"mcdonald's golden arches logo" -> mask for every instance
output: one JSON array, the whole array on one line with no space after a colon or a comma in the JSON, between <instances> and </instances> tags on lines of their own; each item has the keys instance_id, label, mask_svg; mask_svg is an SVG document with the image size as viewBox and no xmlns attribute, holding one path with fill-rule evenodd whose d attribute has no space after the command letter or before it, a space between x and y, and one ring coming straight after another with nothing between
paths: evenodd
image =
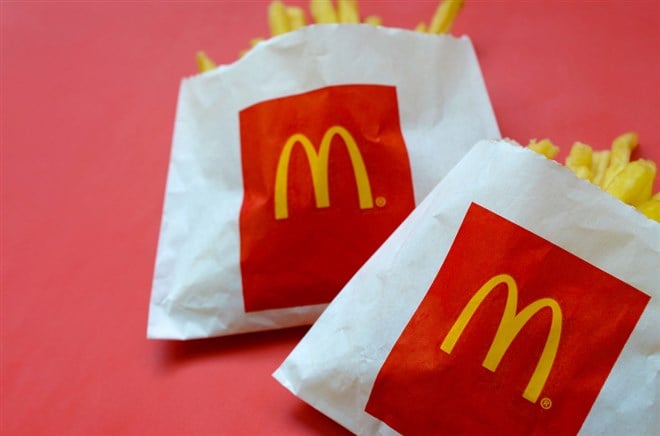
<instances>
[{"instance_id":1,"label":"mcdonald's golden arches logo","mask_svg":"<svg viewBox=\"0 0 660 436\"><path fill-rule=\"evenodd\" d=\"M329 302L362 265L415 207L415 199L408 150L401 131L396 87L383 85L350 84L327 87L259 102L239 112L243 200L239 217L242 292L246 312L321 304Z\"/></svg>"},{"instance_id":2,"label":"mcdonald's golden arches logo","mask_svg":"<svg viewBox=\"0 0 660 436\"><path fill-rule=\"evenodd\" d=\"M467 325L476 311L493 290L502 284L506 286L507 297L504 312L492 343L482 365L494 373L512 342L531 318L544 308L550 309L552 314L552 320L543 350L532 376L523 393L523 397L533 403L536 402L545 384L554 363L561 335L562 323L562 314L561 309L557 301L551 298L543 298L535 301L518 312L517 308L518 298L518 291L516 281L509 274L500 274L487 281L471 298L446 336L440 347L443 351L450 354Z\"/></svg>"},{"instance_id":3,"label":"mcdonald's golden arches logo","mask_svg":"<svg viewBox=\"0 0 660 436\"><path fill-rule=\"evenodd\" d=\"M372 388L366 411L402 434L428 434L430 429L442 429L448 433L525 435L530 434L578 434L650 297L552 242L476 203L471 203L436 276L381 367Z\"/></svg>"},{"instance_id":4,"label":"mcdonald's golden arches logo","mask_svg":"<svg viewBox=\"0 0 660 436\"><path fill-rule=\"evenodd\" d=\"M354 138L346 128L335 124L324 133L318 152L307 136L300 133L293 134L288 138L283 147L278 161L275 179L275 218L279 220L288 218L289 214L288 205L288 173L291 154L296 145L302 146L306 156L312 178L316 207L321 208L329 207L330 203L328 179L328 166L331 146L333 139L337 136L341 138L349 154L353 170L358 193L359 207L363 209L373 208L374 203L369 178L361 152Z\"/></svg>"}]
</instances>

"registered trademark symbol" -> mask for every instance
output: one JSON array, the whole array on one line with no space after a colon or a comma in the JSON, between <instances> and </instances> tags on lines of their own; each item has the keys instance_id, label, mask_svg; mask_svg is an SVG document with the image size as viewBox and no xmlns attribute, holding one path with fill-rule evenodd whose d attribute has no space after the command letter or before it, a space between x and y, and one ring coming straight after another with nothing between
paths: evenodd
<instances>
[{"instance_id":1,"label":"registered trademark symbol","mask_svg":"<svg viewBox=\"0 0 660 436\"><path fill-rule=\"evenodd\" d=\"M380 196L376 198L375 201L376 206L380 207L384 207L386 205L387 201L385 197Z\"/></svg>"},{"instance_id":2,"label":"registered trademark symbol","mask_svg":"<svg viewBox=\"0 0 660 436\"><path fill-rule=\"evenodd\" d=\"M541 400L540 405L541 407L546 410L550 409L552 406L552 402L550 398L546 397L545 397Z\"/></svg>"}]
</instances>

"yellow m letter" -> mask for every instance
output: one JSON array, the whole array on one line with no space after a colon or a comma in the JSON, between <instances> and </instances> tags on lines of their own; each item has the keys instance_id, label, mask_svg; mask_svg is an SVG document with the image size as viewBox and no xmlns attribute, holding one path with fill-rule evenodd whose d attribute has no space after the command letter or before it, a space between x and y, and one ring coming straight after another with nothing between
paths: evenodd
<instances>
[{"instance_id":1,"label":"yellow m letter","mask_svg":"<svg viewBox=\"0 0 660 436\"><path fill-rule=\"evenodd\" d=\"M451 353L461 334L477 309L494 288L501 284L506 284L507 298L503 315L494 339L482 364L486 368L494 372L514 339L529 320L543 308L549 308L553 314L550 329L541 356L529 382L524 391L523 397L532 402L536 402L547 380L555 359L560 339L562 326L562 312L556 300L548 298L543 298L533 302L517 313L518 292L516 283L510 275L501 274L492 278L483 285L468 302L442 343L440 348L447 353Z\"/></svg>"},{"instance_id":2,"label":"yellow m letter","mask_svg":"<svg viewBox=\"0 0 660 436\"><path fill-rule=\"evenodd\" d=\"M359 205L361 209L373 208L373 199L369 179L361 153L352 135L344 128L340 126L333 126L326 131L322 139L318 154L309 139L303 134L297 133L288 138L281 152L277 166L275 182L275 219L288 219L288 170L291 153L296 144L300 144L305 151L311 173L316 205L319 209L330 206L328 180L328 163L331 143L335 135L341 136L350 156L358 192Z\"/></svg>"}]
</instances>

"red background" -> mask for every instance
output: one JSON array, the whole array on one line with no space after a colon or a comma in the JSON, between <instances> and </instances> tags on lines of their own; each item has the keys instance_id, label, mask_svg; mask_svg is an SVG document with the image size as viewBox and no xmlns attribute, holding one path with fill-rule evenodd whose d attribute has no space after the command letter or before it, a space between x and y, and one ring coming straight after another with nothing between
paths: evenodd
<instances>
[{"instance_id":1,"label":"red background","mask_svg":"<svg viewBox=\"0 0 660 436\"><path fill-rule=\"evenodd\" d=\"M400 126L396 87L376 85L344 85L324 88L305 93L262 102L240 112L241 149L242 160L245 195L240 214L241 268L243 294L246 311L252 311L328 303L360 267L415 207L410 165ZM288 213L287 219L274 219L274 196L277 167L284 145L293 134L302 133L310 140L316 151L320 153L320 144L328 129L336 125L344 127L353 138L363 159L373 198L373 207L365 209L359 207L357 184L346 144L337 136L331 141L328 162L329 207L316 208L310 165L301 144L295 145L289 159L287 191ZM377 203L378 198L385 199L385 204L380 208Z\"/></svg>"},{"instance_id":2,"label":"red background","mask_svg":"<svg viewBox=\"0 0 660 436\"><path fill-rule=\"evenodd\" d=\"M648 301L649 296L533 233L476 204L471 204L447 256L428 292L388 356L376 379L367 407L368 411L405 435L428 434L428 429L443 429L445 434L554 435L577 434L603 384ZM532 316L513 341L494 372L483 367L482 363L495 337L507 300L507 285L498 284L477 308L449 355L439 347L470 300L487 281L500 274L510 274L517 286L515 301L517 314L536 301L549 297L558 303L562 317L559 344L549 375L536 403L525 399L523 393L538 363L550 330L551 310L545 307ZM541 405L545 397L553 403L546 411Z\"/></svg>"},{"instance_id":3,"label":"red background","mask_svg":"<svg viewBox=\"0 0 660 436\"><path fill-rule=\"evenodd\" d=\"M148 304L179 83L181 77L195 73L194 51L204 48L218 63L231 63L252 37L267 35L266 2L178 2L159 3L3 2L1 7L2 237L2 326L1 433L6 434L129 434L133 435L226 434L341 434L344 430L290 395L269 376L307 329L303 328L184 343L146 341L145 335ZM639 155L660 160L660 3L653 1L618 2L468 1L453 30L457 34L468 33L474 41L502 134L525 142L531 137L552 137L565 150L577 139L604 149L617 134L637 129L642 143ZM361 2L363 12L380 14L386 24L410 28L431 17L436 2Z\"/></svg>"}]
</instances>

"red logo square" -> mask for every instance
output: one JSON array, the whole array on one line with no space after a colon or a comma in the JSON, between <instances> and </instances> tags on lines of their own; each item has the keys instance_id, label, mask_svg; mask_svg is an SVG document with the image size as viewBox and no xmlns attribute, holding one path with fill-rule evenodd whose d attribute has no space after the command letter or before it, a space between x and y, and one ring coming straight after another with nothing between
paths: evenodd
<instances>
[{"instance_id":1,"label":"red logo square","mask_svg":"<svg viewBox=\"0 0 660 436\"><path fill-rule=\"evenodd\" d=\"M368 412L403 434L576 434L580 428L650 297L565 250L480 206L472 203L446 258L428 292L391 351L378 374L366 408Z\"/></svg>"},{"instance_id":2,"label":"red logo square","mask_svg":"<svg viewBox=\"0 0 660 436\"><path fill-rule=\"evenodd\" d=\"M345 85L328 87L305 93L262 102L240 111L240 126L244 197L239 219L241 252L241 270L245 311L254 311L326 303L330 301L357 270L414 208L414 196L410 166L406 146L401 134L396 89L390 86L370 85Z\"/></svg>"}]
</instances>

